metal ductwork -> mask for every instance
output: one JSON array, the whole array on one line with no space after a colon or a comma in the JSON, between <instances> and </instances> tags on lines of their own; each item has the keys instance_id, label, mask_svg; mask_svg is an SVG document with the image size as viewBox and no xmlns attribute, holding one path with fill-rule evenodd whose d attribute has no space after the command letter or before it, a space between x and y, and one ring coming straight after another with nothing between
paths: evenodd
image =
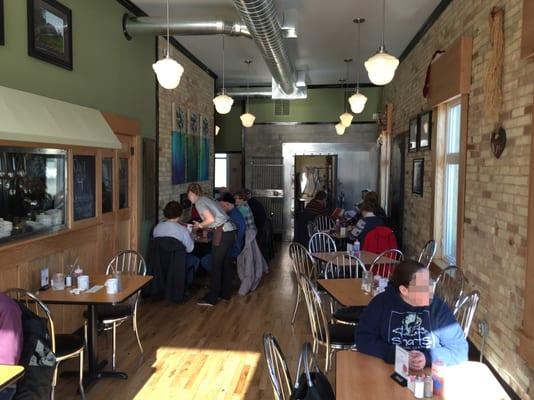
<instances>
[{"instance_id":1,"label":"metal ductwork","mask_svg":"<svg viewBox=\"0 0 534 400\"><path fill-rule=\"evenodd\" d=\"M209 35L222 34L230 36L238 36L252 38L246 26L241 23L224 21L186 20L170 20L169 31L171 35ZM165 18L161 17L135 17L124 13L123 20L123 30L124 34L129 41L133 35L140 34L165 35L167 32L167 23Z\"/></svg>"},{"instance_id":2,"label":"metal ductwork","mask_svg":"<svg viewBox=\"0 0 534 400\"><path fill-rule=\"evenodd\" d=\"M283 39L284 35L280 24L277 10L272 0L234 0L234 4L255 42L259 48L268 67L274 79L283 93L290 96L298 91L296 84L297 74L292 62L288 55Z\"/></svg>"},{"instance_id":3,"label":"metal ductwork","mask_svg":"<svg viewBox=\"0 0 534 400\"><path fill-rule=\"evenodd\" d=\"M249 88L237 87L228 87L224 90L226 94L232 97L244 97L248 96L253 97L272 97L273 92L271 87L253 87Z\"/></svg>"}]
</instances>

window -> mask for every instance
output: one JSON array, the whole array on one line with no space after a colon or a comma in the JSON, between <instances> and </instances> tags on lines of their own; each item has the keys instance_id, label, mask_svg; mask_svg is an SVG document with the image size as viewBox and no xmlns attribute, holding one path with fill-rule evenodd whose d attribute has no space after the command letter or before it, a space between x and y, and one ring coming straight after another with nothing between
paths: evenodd
<instances>
[{"instance_id":1,"label":"window","mask_svg":"<svg viewBox=\"0 0 534 400\"><path fill-rule=\"evenodd\" d=\"M214 183L216 188L223 187L227 187L227 181L228 159L226 153L215 153L215 181Z\"/></svg>"},{"instance_id":2,"label":"window","mask_svg":"<svg viewBox=\"0 0 534 400\"><path fill-rule=\"evenodd\" d=\"M434 228L436 238L441 242L441 257L447 264L452 265L456 264L457 244L458 209L460 156L461 110L461 104L459 99L444 104L440 107L438 119L437 158L435 211L436 216Z\"/></svg>"}]
</instances>

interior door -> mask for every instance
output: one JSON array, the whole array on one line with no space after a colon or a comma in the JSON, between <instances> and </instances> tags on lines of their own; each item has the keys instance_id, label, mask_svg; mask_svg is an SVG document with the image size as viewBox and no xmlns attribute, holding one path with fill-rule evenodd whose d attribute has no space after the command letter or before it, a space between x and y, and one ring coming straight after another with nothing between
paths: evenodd
<instances>
[{"instance_id":1,"label":"interior door","mask_svg":"<svg viewBox=\"0 0 534 400\"><path fill-rule=\"evenodd\" d=\"M116 187L114 191L116 198L116 229L117 251L129 249L137 249L137 185L136 178L133 173L134 169L134 155L138 152L135 137L123 135L116 135L123 147L116 153L115 163L116 161L115 176Z\"/></svg>"},{"instance_id":2,"label":"interior door","mask_svg":"<svg viewBox=\"0 0 534 400\"><path fill-rule=\"evenodd\" d=\"M407 133L397 135L393 138L392 143L390 178L390 199L391 203L390 216L390 220L391 226L395 233L398 243L400 249L402 249L403 233L404 194L404 183L405 161L405 150Z\"/></svg>"}]
</instances>

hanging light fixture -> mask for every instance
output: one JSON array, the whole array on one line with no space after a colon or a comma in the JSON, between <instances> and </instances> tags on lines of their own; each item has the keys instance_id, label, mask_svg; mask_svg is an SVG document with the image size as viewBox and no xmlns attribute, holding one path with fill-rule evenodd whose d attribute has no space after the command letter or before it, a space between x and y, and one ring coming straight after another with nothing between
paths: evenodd
<instances>
[{"instance_id":1,"label":"hanging light fixture","mask_svg":"<svg viewBox=\"0 0 534 400\"><path fill-rule=\"evenodd\" d=\"M181 77L185 69L176 61L170 57L169 13L169 1L167 0L166 4L167 26L167 43L166 56L152 65L153 70L156 74L158 82L164 89L175 89L179 85Z\"/></svg>"},{"instance_id":2,"label":"hanging light fixture","mask_svg":"<svg viewBox=\"0 0 534 400\"><path fill-rule=\"evenodd\" d=\"M252 62L252 60L246 60L243 62L247 64L247 89L246 104L245 113L240 116L241 121L243 126L247 128L248 128L252 127L256 118L253 114L249 112L249 94L248 94L250 87L250 81L249 83L250 75L250 65Z\"/></svg>"},{"instance_id":3,"label":"hanging light fixture","mask_svg":"<svg viewBox=\"0 0 534 400\"><path fill-rule=\"evenodd\" d=\"M357 54L357 67L356 92L349 99L350 106L353 113L358 114L362 112L364 108L367 101L367 97L359 92L359 81L360 59L360 30L361 24L366 20L363 18L357 18L352 21L358 25Z\"/></svg>"},{"instance_id":4,"label":"hanging light fixture","mask_svg":"<svg viewBox=\"0 0 534 400\"><path fill-rule=\"evenodd\" d=\"M217 125L215 125L215 136L218 136L220 129L221 128Z\"/></svg>"},{"instance_id":5,"label":"hanging light fixture","mask_svg":"<svg viewBox=\"0 0 534 400\"><path fill-rule=\"evenodd\" d=\"M384 41L385 19L385 0L383 0L382 30L381 43L377 53L365 62L365 67L368 72L369 78L371 82L377 85L385 85L391 82L394 76L395 71L399 64L399 60L386 52Z\"/></svg>"},{"instance_id":6,"label":"hanging light fixture","mask_svg":"<svg viewBox=\"0 0 534 400\"><path fill-rule=\"evenodd\" d=\"M335 127L337 135L343 135L345 132L346 127L340 122L335 125Z\"/></svg>"},{"instance_id":7,"label":"hanging light fixture","mask_svg":"<svg viewBox=\"0 0 534 400\"><path fill-rule=\"evenodd\" d=\"M347 111L347 101L346 97L347 89L347 84L349 72L349 63L352 62L352 59L345 59L344 62L345 62L347 67L344 91L344 99L343 103L345 107L345 113L341 114L339 118L341 123L344 127L349 127L351 124L353 119L353 115Z\"/></svg>"},{"instance_id":8,"label":"hanging light fixture","mask_svg":"<svg viewBox=\"0 0 534 400\"><path fill-rule=\"evenodd\" d=\"M222 89L219 95L214 98L213 100L216 110L219 114L226 114L230 112L232 105L234 101L230 96L226 95L225 90L225 48L224 44L225 40L224 35L222 35L222 56L223 70Z\"/></svg>"}]
</instances>

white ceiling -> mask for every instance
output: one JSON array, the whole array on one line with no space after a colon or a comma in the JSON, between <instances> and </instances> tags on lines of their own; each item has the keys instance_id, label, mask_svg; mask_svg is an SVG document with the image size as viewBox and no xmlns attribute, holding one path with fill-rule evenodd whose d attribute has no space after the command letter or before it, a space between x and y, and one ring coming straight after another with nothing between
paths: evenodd
<instances>
[{"instance_id":1,"label":"white ceiling","mask_svg":"<svg viewBox=\"0 0 534 400\"><path fill-rule=\"evenodd\" d=\"M337 84L346 74L345 58L353 58L349 80L353 83L356 79L356 27L352 20L358 16L367 20L361 27L361 47L362 61L359 65L361 82L369 82L362 63L377 51L380 39L382 2L370 0L274 0L278 6L281 15L285 20L285 25L296 27L298 39L287 39L286 43L297 70L306 70L308 84ZM437 6L441 0L388 0L386 4L386 22L385 39L388 52L398 57ZM254 60L251 69L250 84L263 84L271 82L271 76L253 40L228 36L225 40L225 73L227 86L246 84L247 69L242 60L249 58ZM231 0L170 0L170 18L204 18L208 20L222 19L232 21L238 21L238 15ZM176 36L177 40L220 77L222 76L221 36ZM165 0L133 0L133 2L150 16L165 16Z\"/></svg>"}]
</instances>

